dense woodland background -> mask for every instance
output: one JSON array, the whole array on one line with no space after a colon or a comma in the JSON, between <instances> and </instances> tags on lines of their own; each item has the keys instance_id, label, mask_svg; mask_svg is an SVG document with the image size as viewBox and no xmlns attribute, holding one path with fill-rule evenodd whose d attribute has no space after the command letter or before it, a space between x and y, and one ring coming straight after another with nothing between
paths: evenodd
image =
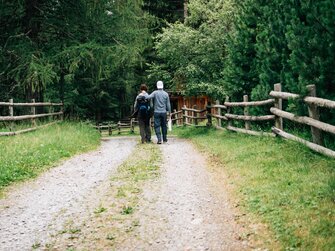
<instances>
[{"instance_id":1,"label":"dense woodland background","mask_svg":"<svg viewBox=\"0 0 335 251\"><path fill-rule=\"evenodd\" d=\"M305 85L316 84L318 96L335 100L335 0L275 0L271 1L249 0L109 0L1 0L0 7L0 101L6 101L12 97L16 101L24 101L34 98L38 101L64 101L67 114L77 117L98 120L116 120L128 116L140 83L148 83L152 92L158 79L162 79L168 89L183 91L187 96L205 92L215 99L223 100L226 95L239 102L244 94L251 94L253 100L265 99L275 83L282 82L283 90L306 95ZM290 101L287 105L289 110L298 113L303 113L307 111L297 102ZM322 120L335 125L335 114L328 111L322 111Z\"/></svg>"}]
</instances>

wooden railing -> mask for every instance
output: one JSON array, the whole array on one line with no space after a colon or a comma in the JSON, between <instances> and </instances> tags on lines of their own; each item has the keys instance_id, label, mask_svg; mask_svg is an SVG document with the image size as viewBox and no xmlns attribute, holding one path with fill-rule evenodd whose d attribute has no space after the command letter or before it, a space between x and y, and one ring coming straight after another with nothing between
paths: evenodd
<instances>
[{"instance_id":1,"label":"wooden railing","mask_svg":"<svg viewBox=\"0 0 335 251\"><path fill-rule=\"evenodd\" d=\"M31 103L14 103L12 98L8 102L0 102L0 106L8 107L8 116L0 116L0 122L10 122L9 132L0 132L0 136L10 136L19 134L35 130L39 128L47 126L58 122L63 120L63 103L57 103L43 102L35 103L34 98ZM25 120L31 120L31 127L24 129L15 131L15 126L14 122L21 121ZM15 116L14 107L30 107L30 114L21 115ZM57 120L41 126L37 126L36 119L40 118L49 117L52 121L55 115L59 119ZM36 113L36 107L49 107L48 112L39 114ZM60 107L60 110L57 112L54 111L54 107Z\"/></svg>"},{"instance_id":2,"label":"wooden railing","mask_svg":"<svg viewBox=\"0 0 335 251\"><path fill-rule=\"evenodd\" d=\"M201 110L197 109L197 105L194 105L193 108L188 108L184 106L181 111L176 111L175 109L173 113L171 113L171 118L172 120L177 126L182 125L186 125L203 126L198 124L200 122L207 119L206 113L206 109Z\"/></svg>"},{"instance_id":3,"label":"wooden railing","mask_svg":"<svg viewBox=\"0 0 335 251\"><path fill-rule=\"evenodd\" d=\"M228 96L222 105L218 100L215 105L208 104L206 110L197 110L196 107L188 108L185 106L179 111L172 112L172 119L177 125L192 126L199 126L198 121L208 119L206 126L212 126L212 118L216 119L216 128L221 129L225 129L233 131L252 135L269 136L280 136L284 138L296 141L305 145L313 150L331 157L335 158L335 151L334 151L323 146L322 132L327 132L335 135L335 126L324 122L320 121L319 111L319 107L335 109L335 101L315 97L316 95L315 85L311 85L307 86L310 95L302 99L308 106L309 116L297 116L294 114L283 110L282 100L301 98L296 94L281 91L281 84L274 84L274 91L270 91L270 99L259 101L249 101L247 95L243 95L243 102L230 102ZM283 124L284 119L310 126L311 128L312 142L303 139L284 131ZM252 130L251 122L258 122L269 121L275 123L270 132ZM249 114L249 107L262 106L268 105L270 114L253 116ZM244 121L244 128L235 127L233 124L234 120ZM233 108L239 107L243 108L243 114L233 114Z\"/></svg>"},{"instance_id":4,"label":"wooden railing","mask_svg":"<svg viewBox=\"0 0 335 251\"><path fill-rule=\"evenodd\" d=\"M229 98L227 97L223 105L220 105L219 101L216 101L216 105L212 107L217 111L212 116L217 119L217 128L222 129L222 121L226 121L226 129L233 131L244 133L252 135L265 135L272 136L273 134L265 132L251 130L251 122L260 121L269 121L274 120L275 116L273 115L265 115L251 116L249 113L249 107L263 106L266 105L273 104L275 100L271 99L260 101L255 101L249 102L247 95L243 95L243 102L229 102ZM240 120L244 121L244 128L233 127L233 120ZM233 114L233 107L243 107L244 114ZM225 114L222 113L225 112Z\"/></svg>"},{"instance_id":5,"label":"wooden railing","mask_svg":"<svg viewBox=\"0 0 335 251\"><path fill-rule=\"evenodd\" d=\"M294 99L299 98L299 95L285 92L281 92L281 87L280 83L275 85L275 90L270 92L270 96L275 97L275 107L273 107L269 110L276 116L275 125L272 129L273 133L287 139L293 140L301 143L313 150L331 157L335 157L335 151L329 149L323 146L322 131L327 132L335 135L335 126L320 121L319 107L323 107L331 109L335 109L335 101L333 101L315 97L316 95L316 90L315 85L311 85L307 86L309 92L309 96L303 98L303 100L308 106L308 110L309 116L296 116L296 115L282 110L282 99ZM311 127L312 142L303 139L291 134L284 131L283 126L283 118L295 122L307 125Z\"/></svg>"},{"instance_id":6,"label":"wooden railing","mask_svg":"<svg viewBox=\"0 0 335 251\"><path fill-rule=\"evenodd\" d=\"M95 126L92 127L96 128L101 134L104 132L108 132L108 135L112 135L114 133L112 132L117 132L119 134L126 132L129 133L134 133L135 129L135 126L138 122L133 118L129 120L121 120L117 122L119 123L109 123L99 124Z\"/></svg>"}]
</instances>

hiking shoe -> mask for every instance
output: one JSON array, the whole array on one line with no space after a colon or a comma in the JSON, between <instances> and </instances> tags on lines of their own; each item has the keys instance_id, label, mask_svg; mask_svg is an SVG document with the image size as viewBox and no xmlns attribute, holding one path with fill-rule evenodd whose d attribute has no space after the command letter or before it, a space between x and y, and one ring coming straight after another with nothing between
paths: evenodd
<instances>
[{"instance_id":1,"label":"hiking shoe","mask_svg":"<svg viewBox=\"0 0 335 251\"><path fill-rule=\"evenodd\" d=\"M160 141L158 141L157 144L162 144L162 142Z\"/></svg>"}]
</instances>

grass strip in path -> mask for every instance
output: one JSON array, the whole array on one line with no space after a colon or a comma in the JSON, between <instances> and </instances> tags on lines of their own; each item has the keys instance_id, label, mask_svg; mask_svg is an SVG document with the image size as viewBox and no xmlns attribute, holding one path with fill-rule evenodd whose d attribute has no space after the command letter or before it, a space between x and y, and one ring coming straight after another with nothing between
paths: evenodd
<instances>
[{"instance_id":1,"label":"grass strip in path","mask_svg":"<svg viewBox=\"0 0 335 251\"><path fill-rule=\"evenodd\" d=\"M283 250L334 250L335 244L335 160L317 154L297 143L276 138L260 137L251 136L224 131L217 131L212 129L190 128L181 128L174 131L181 137L188 138L197 145L199 149L207 153L227 173L230 182L242 208L251 217L268 225L270 230L273 234L274 238L270 240L265 240L260 236L252 236L256 239L259 238L260 246L272 250L278 247Z\"/></svg>"},{"instance_id":2,"label":"grass strip in path","mask_svg":"<svg viewBox=\"0 0 335 251\"><path fill-rule=\"evenodd\" d=\"M107 188L103 188L104 193L101 197L97 198L99 206L92 212L90 217L80 227L75 223L69 224L55 239L53 243L49 245L50 249L62 250L71 247L71 250L115 250L117 245L124 242L139 224L139 220L135 215L140 206L139 203L144 186L148 180L156 179L160 174L159 166L161 158L161 153L159 148L154 144L138 144L131 156L118 168L118 173L113 176L110 181ZM75 233L72 229L76 229Z\"/></svg>"}]
</instances>

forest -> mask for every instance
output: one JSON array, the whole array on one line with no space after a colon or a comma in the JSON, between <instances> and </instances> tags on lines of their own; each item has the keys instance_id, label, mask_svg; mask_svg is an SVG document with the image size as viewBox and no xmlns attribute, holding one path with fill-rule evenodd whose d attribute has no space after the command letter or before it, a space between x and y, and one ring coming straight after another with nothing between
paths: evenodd
<instances>
[{"instance_id":1,"label":"forest","mask_svg":"<svg viewBox=\"0 0 335 251\"><path fill-rule=\"evenodd\" d=\"M101 0L1 0L0 5L0 101L6 101L11 98L17 101L26 101L33 98L37 101L63 101L68 116L99 121L120 119L129 116L134 98L141 83L147 83L152 91L157 80L163 80L167 89L181 91L186 95L196 95L204 92L214 99L223 99L227 95L238 102L245 93L255 100L267 98L275 83L282 83L284 91L306 95L306 84L316 84L318 97L335 100L335 0L275 0L271 1L251 0ZM294 101L288 103L288 109L296 113L306 112ZM335 117L333 112L328 111L321 114L324 120L334 125Z\"/></svg>"}]
</instances>

